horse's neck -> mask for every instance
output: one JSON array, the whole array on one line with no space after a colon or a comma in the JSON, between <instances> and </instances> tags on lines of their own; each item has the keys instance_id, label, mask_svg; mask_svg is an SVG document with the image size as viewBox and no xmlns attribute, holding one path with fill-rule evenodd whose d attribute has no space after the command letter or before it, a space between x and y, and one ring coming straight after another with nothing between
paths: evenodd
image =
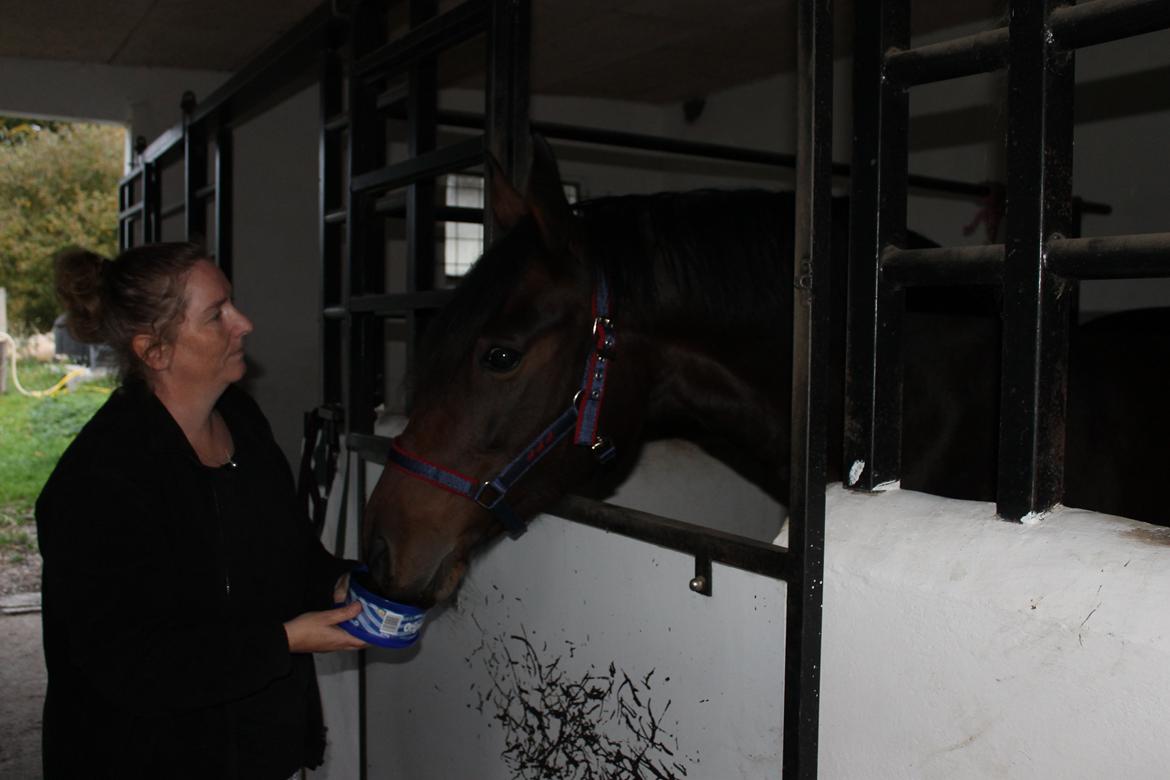
<instances>
[{"instance_id":1,"label":"horse's neck","mask_svg":"<svg viewBox=\"0 0 1170 780\"><path fill-rule=\"evenodd\" d=\"M602 215L592 229L626 237L623 246L599 246L621 288L618 316L619 334L649 372L647 420L652 430L699 441L709 448L725 447L737 458L761 465L772 477L788 465L788 422L791 327L791 221L784 213L792 208L790 196L759 193L704 193L670 199L627 199L622 205L627 208L610 225Z\"/></svg>"}]
</instances>

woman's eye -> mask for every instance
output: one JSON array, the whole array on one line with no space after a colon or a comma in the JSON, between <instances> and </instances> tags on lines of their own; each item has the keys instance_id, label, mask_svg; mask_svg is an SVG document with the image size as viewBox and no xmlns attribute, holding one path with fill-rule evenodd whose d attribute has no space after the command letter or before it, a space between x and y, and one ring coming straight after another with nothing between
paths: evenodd
<instances>
[{"instance_id":1,"label":"woman's eye","mask_svg":"<svg viewBox=\"0 0 1170 780\"><path fill-rule=\"evenodd\" d=\"M516 367L520 360L522 354L518 351L510 348L497 346L489 349L484 358L484 362L488 368L494 371L503 372L509 371Z\"/></svg>"}]
</instances>

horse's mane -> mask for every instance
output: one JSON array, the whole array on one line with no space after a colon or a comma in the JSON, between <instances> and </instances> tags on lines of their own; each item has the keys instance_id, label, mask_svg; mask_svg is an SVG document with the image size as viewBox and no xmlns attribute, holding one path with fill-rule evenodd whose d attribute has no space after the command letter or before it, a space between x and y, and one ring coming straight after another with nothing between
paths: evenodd
<instances>
[{"instance_id":1,"label":"horse's mane","mask_svg":"<svg viewBox=\"0 0 1170 780\"><path fill-rule=\"evenodd\" d=\"M790 278L793 194L758 191L699 191L606 197L580 203L575 207L584 225L586 261L605 270L613 291L616 317L659 315L722 330L770 322L786 310L777 299L789 286L775 283L779 274ZM540 239L534 223L527 218L485 252L459 284L452 299L430 325L415 386L436 386L465 356L490 318L519 282L532 254L531 246Z\"/></svg>"}]
</instances>

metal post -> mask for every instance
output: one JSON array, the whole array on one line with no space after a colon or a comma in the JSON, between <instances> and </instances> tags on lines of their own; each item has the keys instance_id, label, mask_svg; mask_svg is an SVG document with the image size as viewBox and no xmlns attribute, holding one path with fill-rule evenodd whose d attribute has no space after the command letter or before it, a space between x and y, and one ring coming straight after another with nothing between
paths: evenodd
<instances>
[{"instance_id":1,"label":"metal post","mask_svg":"<svg viewBox=\"0 0 1170 780\"><path fill-rule=\"evenodd\" d=\"M819 716L819 682L824 543L827 367L830 340L831 196L832 93L833 71L831 0L801 0L798 12L798 72L796 204L792 369L792 482L790 488L790 547L800 562L798 575L787 585L783 769L784 777L816 778Z\"/></svg>"},{"instance_id":2,"label":"metal post","mask_svg":"<svg viewBox=\"0 0 1170 780\"><path fill-rule=\"evenodd\" d=\"M857 4L854 58L854 144L851 188L849 310L846 388L846 412L843 472L847 485L869 491L900 478L901 465L902 386L901 345L903 292L882 280L880 265L883 252L887 246L905 247L906 232L906 203L909 110L906 89L883 76L887 50L909 46L909 3L904 0L877 0Z\"/></svg>"},{"instance_id":3,"label":"metal post","mask_svg":"<svg viewBox=\"0 0 1170 780\"><path fill-rule=\"evenodd\" d=\"M1063 496L1064 424L1072 283L1044 269L1047 242L1069 235L1072 224L1071 196L1074 74L1074 53L1060 49L1049 33L1049 15L1062 1L1013 0L1010 7L1010 36L1007 219L1004 277L1003 348L997 510L1002 517L1015 520L1050 508Z\"/></svg>"},{"instance_id":4,"label":"metal post","mask_svg":"<svg viewBox=\"0 0 1170 780\"><path fill-rule=\"evenodd\" d=\"M406 288L408 292L432 291L436 285L435 218L435 179L429 177L409 184L406 194L406 237L407 249ZM409 70L407 103L408 153L411 159L436 149L438 94L436 57L429 56L421 59ZM407 313L406 361L408 366L414 366L422 335L433 311L417 309ZM434 17L438 9L438 0L410 0L410 20L412 28Z\"/></svg>"},{"instance_id":5,"label":"metal post","mask_svg":"<svg viewBox=\"0 0 1170 780\"><path fill-rule=\"evenodd\" d=\"M531 0L493 0L488 44L485 119L486 146L518 188L526 182L531 156L529 117L530 89ZM496 238L497 228L491 215L490 190L490 168L485 174L485 241L488 245Z\"/></svg>"}]
</instances>

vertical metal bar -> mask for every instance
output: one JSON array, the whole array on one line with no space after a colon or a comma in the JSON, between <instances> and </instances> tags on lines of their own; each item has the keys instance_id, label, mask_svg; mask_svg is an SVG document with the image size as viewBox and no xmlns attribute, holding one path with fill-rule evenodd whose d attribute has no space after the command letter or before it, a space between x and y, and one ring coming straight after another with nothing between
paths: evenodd
<instances>
[{"instance_id":1,"label":"vertical metal bar","mask_svg":"<svg viewBox=\"0 0 1170 780\"><path fill-rule=\"evenodd\" d=\"M832 51L832 0L801 0L798 9L798 66L796 209L794 265L792 376L792 482L790 488L790 547L801 561L799 577L787 584L783 769L784 777L816 778L819 716L819 683L824 543L827 367L830 341L831 188L833 52Z\"/></svg>"},{"instance_id":2,"label":"vertical metal bar","mask_svg":"<svg viewBox=\"0 0 1170 780\"><path fill-rule=\"evenodd\" d=\"M221 127L216 132L216 146L214 166L215 188L215 221L216 231L214 244L216 263L228 279L232 279L233 273L232 230L233 226L232 205L233 190L232 181L233 161L232 163L233 138L231 128Z\"/></svg>"},{"instance_id":3,"label":"vertical metal bar","mask_svg":"<svg viewBox=\"0 0 1170 780\"><path fill-rule=\"evenodd\" d=\"M157 161L143 161L143 210L142 214L143 224L143 243L147 244L161 241L161 196L159 178L159 166Z\"/></svg>"},{"instance_id":4,"label":"vertical metal bar","mask_svg":"<svg viewBox=\"0 0 1170 780\"><path fill-rule=\"evenodd\" d=\"M436 281L435 222L435 179L427 179L408 185L406 196L407 266L406 288L408 292L434 290ZM408 73L407 119L408 125L408 155L413 158L436 148L438 93L436 57L428 57L419 61ZM406 359L408 367L415 364L421 336L430 318L430 313L413 310L407 314L407 332ZM410 0L410 23L413 28L434 17L438 9L438 0Z\"/></svg>"},{"instance_id":5,"label":"vertical metal bar","mask_svg":"<svg viewBox=\"0 0 1170 780\"><path fill-rule=\"evenodd\" d=\"M342 303L348 310L342 333L345 344L343 366L346 427L347 433L371 433L373 428L376 384L381 375L384 354L381 321L369 314L348 312L350 301L354 296L381 291L384 277L385 242L382 222L373 212L373 196L350 190L347 217L347 261L342 286ZM386 137L384 123L376 111L376 87L362 78L353 76L353 63L382 43L387 35L384 13L385 3L380 0L355 4L351 19L351 61L349 85L350 129L348 180L351 184L357 176L383 166L385 158Z\"/></svg>"},{"instance_id":6,"label":"vertical metal bar","mask_svg":"<svg viewBox=\"0 0 1170 780\"><path fill-rule=\"evenodd\" d=\"M203 122L191 122L191 116L196 104L194 94L188 91L184 93L182 102L184 143L184 229L186 241L207 242L206 204L197 194L207 183L207 148L206 127Z\"/></svg>"},{"instance_id":7,"label":"vertical metal bar","mask_svg":"<svg viewBox=\"0 0 1170 780\"><path fill-rule=\"evenodd\" d=\"M1044 270L1043 259L1047 241L1067 235L1073 227L1071 197L1074 76L1074 52L1060 50L1049 33L1051 10L1067 3L1050 0L1013 0L1010 7L1010 48L1008 112L1007 237L1005 246L1002 378L997 509L1000 515L1011 520L1050 508L1063 495L1064 438L1071 283Z\"/></svg>"},{"instance_id":8,"label":"vertical metal bar","mask_svg":"<svg viewBox=\"0 0 1170 780\"><path fill-rule=\"evenodd\" d=\"M330 46L322 54L320 70L319 143L319 209L319 255L321 278L319 305L321 310L341 302L341 280L343 272L342 233L344 226L327 222L326 215L342 207L345 182L342 167L340 139L346 128L329 129L329 121L343 111L343 79L341 65L336 49ZM341 403L342 398L341 354L343 350L340 322L321 316L322 375L321 396L323 404Z\"/></svg>"},{"instance_id":9,"label":"vertical metal bar","mask_svg":"<svg viewBox=\"0 0 1170 780\"><path fill-rule=\"evenodd\" d=\"M905 0L875 0L855 5L853 172L851 180L849 306L846 389L846 414L843 473L849 486L869 491L900 478L901 465L902 386L901 345L903 293L881 280L880 257L885 246L905 247L908 152L909 99L906 90L883 76L887 51L909 46L909 2Z\"/></svg>"},{"instance_id":10,"label":"vertical metal bar","mask_svg":"<svg viewBox=\"0 0 1170 780\"><path fill-rule=\"evenodd\" d=\"M485 123L486 147L497 160L514 185L522 188L526 180L531 156L531 135L529 115L530 96L531 0L493 0L487 51L487 89L485 95ZM492 217L490 198L490 168L485 171L485 241L490 244L497 237L497 228Z\"/></svg>"}]
</instances>

